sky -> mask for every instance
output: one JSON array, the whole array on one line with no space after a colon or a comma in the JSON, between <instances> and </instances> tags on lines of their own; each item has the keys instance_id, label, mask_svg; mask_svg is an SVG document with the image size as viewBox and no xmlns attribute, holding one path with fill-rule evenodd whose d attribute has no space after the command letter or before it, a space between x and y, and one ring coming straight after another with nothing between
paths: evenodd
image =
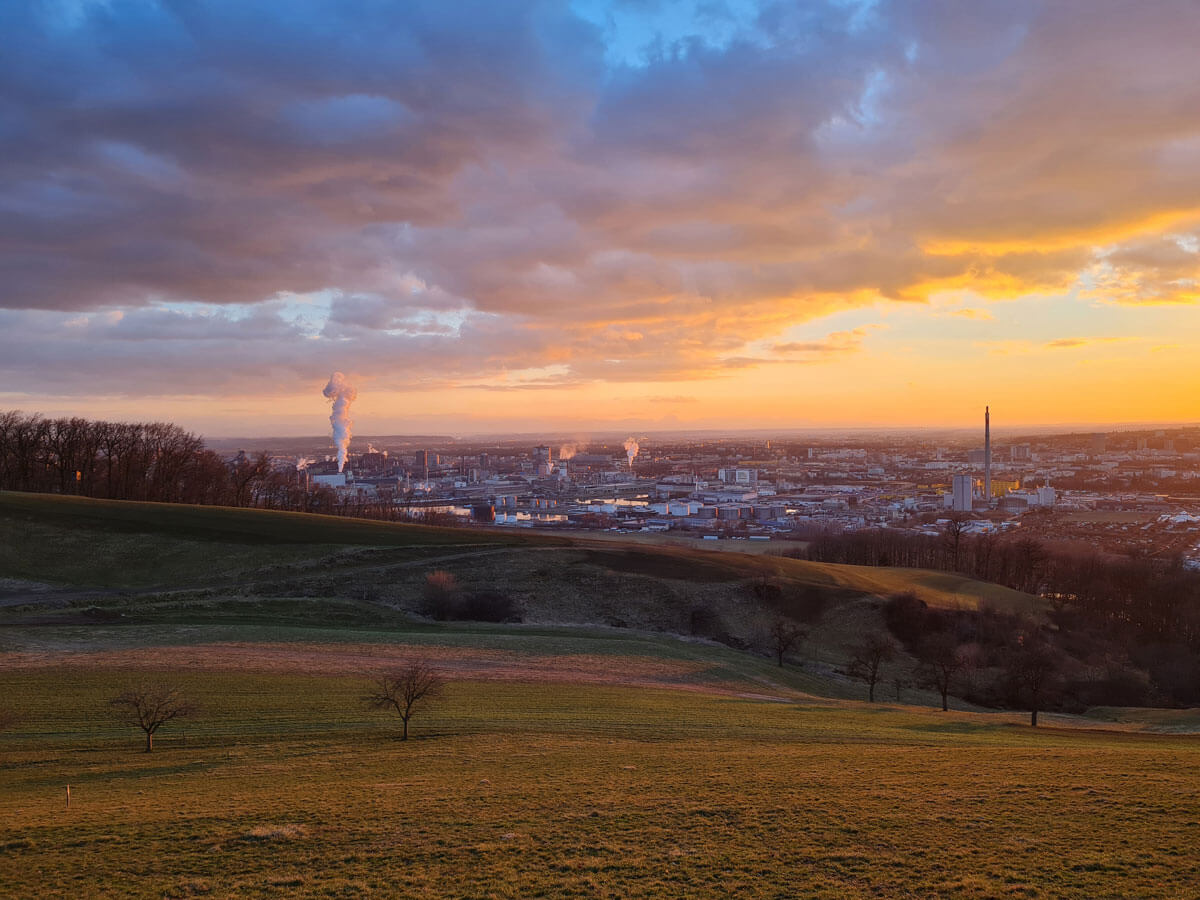
<instances>
[{"instance_id":1,"label":"sky","mask_svg":"<svg viewBox=\"0 0 1200 900\"><path fill-rule=\"evenodd\" d=\"M616 0L461 0L12 0L0 11L0 408L123 420L169 420L210 435L321 433L329 409L320 392L335 369L357 385L356 431L373 434L608 429L958 426L977 422L986 403L998 424L1198 422L1200 413L1200 6L1190 0L896 0Z\"/></svg>"}]
</instances>

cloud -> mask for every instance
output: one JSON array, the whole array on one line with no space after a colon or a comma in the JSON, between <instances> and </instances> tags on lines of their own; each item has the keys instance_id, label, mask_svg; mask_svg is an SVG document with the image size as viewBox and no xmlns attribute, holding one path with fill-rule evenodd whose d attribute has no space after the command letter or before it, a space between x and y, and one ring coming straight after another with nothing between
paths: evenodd
<instances>
[{"instance_id":1,"label":"cloud","mask_svg":"<svg viewBox=\"0 0 1200 900\"><path fill-rule=\"evenodd\" d=\"M563 365L560 376L492 387L719 378L730 370L856 353L862 334L805 343L784 338L797 323L883 302L925 303L938 292L964 289L995 300L1075 290L1110 303L1195 303L1199 298L1200 140L1191 111L1200 107L1200 21L1186 2L1076 4L1001 0L965 4L821 2L697 10L682 22L628 12L587 19L559 2L415 3L115 0L71 6L8 3L0 15L9 42L0 62L0 305L15 336L0 338L0 373L20 391L53 381L65 392L162 384L200 393L253 378L266 391L350 356L377 383L485 384L498 373ZM312 293L331 298L302 323L289 313L286 297ZM988 322L987 310L970 308L943 313Z\"/></svg>"},{"instance_id":2,"label":"cloud","mask_svg":"<svg viewBox=\"0 0 1200 900\"><path fill-rule=\"evenodd\" d=\"M1099 336L1097 337L1068 337L1039 342L1024 340L1003 340L975 342L976 346L984 347L994 354L1002 355L1034 353L1040 351L1073 350L1091 347L1142 342L1142 338L1134 336Z\"/></svg>"},{"instance_id":3,"label":"cloud","mask_svg":"<svg viewBox=\"0 0 1200 900\"><path fill-rule=\"evenodd\" d=\"M1124 343L1136 340L1138 338L1122 337L1075 337L1052 340L1043 345L1049 349L1074 349L1083 347L1107 344Z\"/></svg>"},{"instance_id":4,"label":"cloud","mask_svg":"<svg viewBox=\"0 0 1200 900\"><path fill-rule=\"evenodd\" d=\"M856 352L861 351L863 339L872 332L883 327L879 325L865 326L851 330L831 333L825 339L816 341L776 343L771 346L772 352L783 356L806 355L822 356Z\"/></svg>"},{"instance_id":5,"label":"cloud","mask_svg":"<svg viewBox=\"0 0 1200 900\"><path fill-rule=\"evenodd\" d=\"M990 321L994 320L994 316L987 310L972 308L964 308L948 311L945 315L980 321Z\"/></svg>"}]
</instances>

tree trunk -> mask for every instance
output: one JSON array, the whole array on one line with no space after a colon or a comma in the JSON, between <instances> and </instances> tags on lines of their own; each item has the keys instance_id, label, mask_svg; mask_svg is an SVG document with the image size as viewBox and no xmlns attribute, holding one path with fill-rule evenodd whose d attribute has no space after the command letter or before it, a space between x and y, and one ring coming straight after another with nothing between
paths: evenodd
<instances>
[{"instance_id":1,"label":"tree trunk","mask_svg":"<svg viewBox=\"0 0 1200 900\"><path fill-rule=\"evenodd\" d=\"M1038 710L1035 708L1031 710L1031 727L1037 727L1038 723Z\"/></svg>"},{"instance_id":2,"label":"tree trunk","mask_svg":"<svg viewBox=\"0 0 1200 900\"><path fill-rule=\"evenodd\" d=\"M948 692L944 690L941 694L942 698L942 711L948 711Z\"/></svg>"},{"instance_id":3,"label":"tree trunk","mask_svg":"<svg viewBox=\"0 0 1200 900\"><path fill-rule=\"evenodd\" d=\"M874 697L875 683L870 681L869 686L869 702L874 702Z\"/></svg>"},{"instance_id":4,"label":"tree trunk","mask_svg":"<svg viewBox=\"0 0 1200 900\"><path fill-rule=\"evenodd\" d=\"M146 731L146 743L144 752L148 753L152 751L153 747L153 731Z\"/></svg>"},{"instance_id":5,"label":"tree trunk","mask_svg":"<svg viewBox=\"0 0 1200 900\"><path fill-rule=\"evenodd\" d=\"M403 724L402 737L403 742L408 740L408 718L406 717L402 719Z\"/></svg>"}]
</instances>

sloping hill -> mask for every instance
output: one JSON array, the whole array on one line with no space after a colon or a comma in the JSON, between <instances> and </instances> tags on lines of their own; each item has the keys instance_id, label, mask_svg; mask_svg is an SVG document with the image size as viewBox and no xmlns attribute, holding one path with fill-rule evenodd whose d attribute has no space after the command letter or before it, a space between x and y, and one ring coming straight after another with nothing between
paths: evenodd
<instances>
[{"instance_id":1,"label":"sloping hill","mask_svg":"<svg viewBox=\"0 0 1200 900\"><path fill-rule=\"evenodd\" d=\"M908 590L935 606L974 607L984 603L1028 613L1040 609L1037 598L957 576L927 571L830 565L774 556L590 539L586 534L558 537L504 529L436 528L283 512L104 501L43 495L0 493L0 625L157 624L174 626L353 628L398 627L424 609L426 578L433 570L450 572L462 595L505 594L527 624L596 625L694 637L764 653L772 620L781 613L804 622L811 630L802 655L830 667L844 663L847 644L881 623L882 597ZM779 588L764 604L761 586L766 582Z\"/></svg>"},{"instance_id":2,"label":"sloping hill","mask_svg":"<svg viewBox=\"0 0 1200 900\"><path fill-rule=\"evenodd\" d=\"M41 523L68 528L155 535L199 541L232 542L263 544L341 544L361 546L413 546L463 543L466 534L470 543L519 545L556 543L555 539L529 533L456 529L403 523L392 523L317 514L268 510L142 502L101 500L71 496L10 492L0 492L0 518L12 522Z\"/></svg>"}]
</instances>

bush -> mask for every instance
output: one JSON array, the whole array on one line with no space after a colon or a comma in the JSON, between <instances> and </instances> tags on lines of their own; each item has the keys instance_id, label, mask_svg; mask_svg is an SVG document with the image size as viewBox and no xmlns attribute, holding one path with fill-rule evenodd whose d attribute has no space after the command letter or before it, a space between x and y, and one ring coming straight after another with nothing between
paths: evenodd
<instances>
[{"instance_id":1,"label":"bush","mask_svg":"<svg viewBox=\"0 0 1200 900\"><path fill-rule=\"evenodd\" d=\"M464 595L452 573L437 569L426 576L422 612L437 621L521 622L522 617L519 605L511 596L499 591L481 591Z\"/></svg>"},{"instance_id":2,"label":"bush","mask_svg":"<svg viewBox=\"0 0 1200 900\"><path fill-rule=\"evenodd\" d=\"M884 609L885 622L889 630L907 646L913 647L927 637L929 632L928 621L931 612L926 603L912 593L901 593L889 598Z\"/></svg>"},{"instance_id":3,"label":"bush","mask_svg":"<svg viewBox=\"0 0 1200 900\"><path fill-rule=\"evenodd\" d=\"M689 613L689 633L695 636L707 638L712 638L725 631L719 615L708 605L701 603L692 607Z\"/></svg>"},{"instance_id":4,"label":"bush","mask_svg":"<svg viewBox=\"0 0 1200 900\"><path fill-rule=\"evenodd\" d=\"M455 614L458 603L459 588L454 575L443 570L437 570L427 574L424 589L422 612L439 622L458 618Z\"/></svg>"},{"instance_id":5,"label":"bush","mask_svg":"<svg viewBox=\"0 0 1200 900\"><path fill-rule=\"evenodd\" d=\"M484 591L467 595L457 606L455 618L462 620L501 623L522 621L521 610L516 600L507 594L496 591Z\"/></svg>"}]
</instances>

